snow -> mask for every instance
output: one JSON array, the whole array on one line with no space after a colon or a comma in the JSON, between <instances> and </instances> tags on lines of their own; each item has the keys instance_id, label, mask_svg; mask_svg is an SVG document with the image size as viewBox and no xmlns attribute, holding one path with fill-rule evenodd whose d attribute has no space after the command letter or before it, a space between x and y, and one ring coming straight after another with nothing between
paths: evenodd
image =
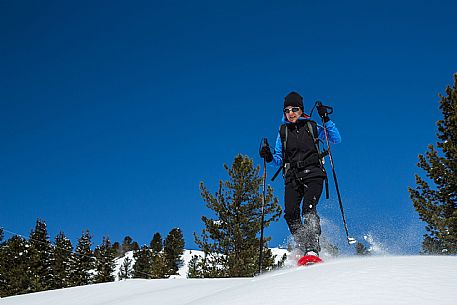
<instances>
[{"instance_id":1,"label":"snow","mask_svg":"<svg viewBox=\"0 0 457 305\"><path fill-rule=\"evenodd\" d=\"M368 234L363 236L364 240L370 245L368 249L367 249L369 253L380 255L386 255L389 253L385 250L385 246L379 242L375 241L374 236L373 238L372 234Z\"/></svg>"},{"instance_id":2,"label":"snow","mask_svg":"<svg viewBox=\"0 0 457 305\"><path fill-rule=\"evenodd\" d=\"M116 281L119 280L119 272L123 264L125 259L128 258L132 261L131 266L132 268L135 260L133 256L133 251L128 251L130 252L124 253L126 254L122 257L115 260L115 265L114 274Z\"/></svg>"},{"instance_id":3,"label":"snow","mask_svg":"<svg viewBox=\"0 0 457 305\"><path fill-rule=\"evenodd\" d=\"M70 288L5 298L0 300L1 305L119 305L143 304L178 305L194 305L275 304L299 305L314 304L362 305L409 304L422 305L426 304L457 305L457 257L443 256L374 256L368 257L339 258L308 267L294 267L266 273L254 278L210 279L191 279L179 278L163 280L129 280Z\"/></svg>"},{"instance_id":4,"label":"snow","mask_svg":"<svg viewBox=\"0 0 457 305\"><path fill-rule=\"evenodd\" d=\"M175 276L174 278L180 277L181 278L185 278L187 277L188 269L188 265L192 258L195 255L203 257L204 256L204 252L203 251L195 250L185 250L183 255L182 258L184 262L183 266L180 267L178 272L179 274L179 276Z\"/></svg>"}]
</instances>

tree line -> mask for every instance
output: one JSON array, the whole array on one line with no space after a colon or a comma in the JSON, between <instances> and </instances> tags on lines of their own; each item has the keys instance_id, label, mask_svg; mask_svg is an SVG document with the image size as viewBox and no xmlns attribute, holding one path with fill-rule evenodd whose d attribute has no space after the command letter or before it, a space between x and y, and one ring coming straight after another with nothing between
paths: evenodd
<instances>
[{"instance_id":1,"label":"tree line","mask_svg":"<svg viewBox=\"0 0 457 305\"><path fill-rule=\"evenodd\" d=\"M173 228L163 242L160 233L155 233L149 245L143 245L142 247L129 236L125 237L122 243L117 242L111 243L109 237L103 237L101 244L96 246L93 251L92 236L88 230L84 231L79 239L75 248L63 232L59 232L52 244L49 237L45 221L38 219L34 228L27 239L16 234L4 241L4 230L0 228L0 297L29 293L62 288L115 281L117 275L118 279L137 278L167 278L177 273L179 268L182 263L181 259L184 249L184 241L182 231L178 228ZM124 256L128 251L133 251L134 260L125 257L118 274L115 273L115 260Z\"/></svg>"}]
</instances>

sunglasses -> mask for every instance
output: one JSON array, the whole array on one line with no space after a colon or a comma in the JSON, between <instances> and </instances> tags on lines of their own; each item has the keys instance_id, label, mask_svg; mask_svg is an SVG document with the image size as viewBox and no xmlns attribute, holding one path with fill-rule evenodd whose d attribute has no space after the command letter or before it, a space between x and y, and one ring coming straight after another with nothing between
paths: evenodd
<instances>
[{"instance_id":1,"label":"sunglasses","mask_svg":"<svg viewBox=\"0 0 457 305\"><path fill-rule=\"evenodd\" d=\"M300 109L300 107L292 107L290 108L286 108L282 111L286 114L288 114L290 112L294 112L294 113L299 111Z\"/></svg>"}]
</instances>

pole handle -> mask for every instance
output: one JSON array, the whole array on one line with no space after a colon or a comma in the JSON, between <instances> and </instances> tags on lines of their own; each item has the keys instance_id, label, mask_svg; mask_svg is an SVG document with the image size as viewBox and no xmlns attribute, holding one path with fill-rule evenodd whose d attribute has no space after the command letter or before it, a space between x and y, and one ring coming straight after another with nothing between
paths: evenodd
<instances>
[{"instance_id":1,"label":"pole handle","mask_svg":"<svg viewBox=\"0 0 457 305\"><path fill-rule=\"evenodd\" d=\"M333 107L329 106L323 105L321 101L316 101L315 105L319 107L323 107L327 109L327 113L330 114L334 113L333 112Z\"/></svg>"}]
</instances>

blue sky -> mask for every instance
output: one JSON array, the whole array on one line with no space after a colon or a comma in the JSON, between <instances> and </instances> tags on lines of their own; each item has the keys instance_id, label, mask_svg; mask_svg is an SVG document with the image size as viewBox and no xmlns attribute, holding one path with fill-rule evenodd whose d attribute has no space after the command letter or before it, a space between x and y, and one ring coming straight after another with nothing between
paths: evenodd
<instances>
[{"instance_id":1,"label":"blue sky","mask_svg":"<svg viewBox=\"0 0 457 305\"><path fill-rule=\"evenodd\" d=\"M97 245L105 234L115 241L129 234L141 244L149 242L155 232L165 235L177 225L184 231L187 248L195 248L192 234L202 229L201 215L208 213L199 195L200 180L215 192L218 179L226 179L223 163L231 164L237 153L248 155L259 165L258 149L261 138L266 137L273 143L280 123L283 97L292 90L300 92L309 110L316 99L334 107L332 118L340 130L343 142L332 149L351 235L359 239L368 232L392 251L411 253L419 251L424 225L418 220L406 188L413 184L418 154L425 152L427 145L435 142L435 123L440 117L438 92L443 92L457 70L456 1L348 1L223 1L108 1L1 1L0 8L0 130L2 148L0 152L0 226L17 233L28 235L37 218L45 219L52 237L62 230L75 242L85 228L91 231ZM324 231L344 251L352 251L342 242L344 234L337 200L332 182L331 200L322 199L318 207L324 222ZM283 244L289 232L282 218L265 232L272 237L271 247ZM283 195L282 178L271 183L281 203ZM275 170L270 168L267 175L272 176Z\"/></svg>"}]
</instances>

